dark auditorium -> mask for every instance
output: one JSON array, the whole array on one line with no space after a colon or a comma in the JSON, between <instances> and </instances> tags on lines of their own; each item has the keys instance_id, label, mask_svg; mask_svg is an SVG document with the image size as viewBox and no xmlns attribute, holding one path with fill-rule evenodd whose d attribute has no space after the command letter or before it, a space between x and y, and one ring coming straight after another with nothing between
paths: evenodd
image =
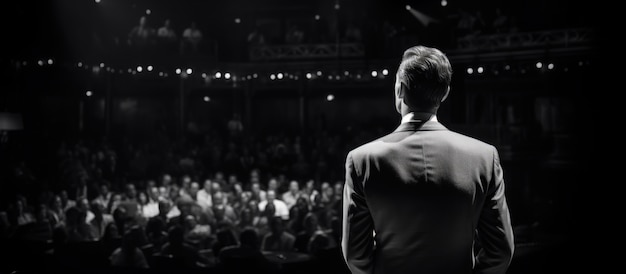
<instances>
[{"instance_id":1,"label":"dark auditorium","mask_svg":"<svg viewBox=\"0 0 626 274\"><path fill-rule=\"evenodd\" d=\"M249 274L466 273L529 274L582 273L589 249L584 249L591 217L585 210L590 202L584 184L590 177L588 159L595 151L592 129L582 130L593 121L594 96L602 30L587 1L407 0L31 0L3 2L5 34L0 87L0 274L178 274Z\"/></svg>"}]
</instances>

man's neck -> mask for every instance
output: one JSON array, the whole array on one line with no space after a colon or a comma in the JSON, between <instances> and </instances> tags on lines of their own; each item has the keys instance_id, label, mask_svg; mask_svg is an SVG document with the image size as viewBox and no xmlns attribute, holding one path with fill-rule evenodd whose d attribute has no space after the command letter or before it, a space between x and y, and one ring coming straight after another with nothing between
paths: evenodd
<instances>
[{"instance_id":1,"label":"man's neck","mask_svg":"<svg viewBox=\"0 0 626 274\"><path fill-rule=\"evenodd\" d=\"M401 122L401 123L414 122L436 121L437 121L437 119L436 114L424 112L407 112L407 113L403 115Z\"/></svg>"}]
</instances>

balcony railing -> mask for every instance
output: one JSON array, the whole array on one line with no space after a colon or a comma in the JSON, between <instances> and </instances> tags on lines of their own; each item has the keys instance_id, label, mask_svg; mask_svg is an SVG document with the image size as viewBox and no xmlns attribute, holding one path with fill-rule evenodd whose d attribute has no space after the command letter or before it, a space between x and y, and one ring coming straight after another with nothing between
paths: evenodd
<instances>
[{"instance_id":1,"label":"balcony railing","mask_svg":"<svg viewBox=\"0 0 626 274\"><path fill-rule=\"evenodd\" d=\"M481 35L459 38L457 41L457 51L492 51L518 49L528 49L535 48L556 47L563 48L584 45L589 45L594 39L594 32L590 29L565 29L561 30L554 30L526 32L499 34Z\"/></svg>"},{"instance_id":2,"label":"balcony railing","mask_svg":"<svg viewBox=\"0 0 626 274\"><path fill-rule=\"evenodd\" d=\"M270 45L254 46L250 48L249 55L251 61L267 61L288 60L321 59L355 57L363 57L365 54L365 48L363 44L357 43L343 43L341 44L308 44L286 45Z\"/></svg>"}]
</instances>

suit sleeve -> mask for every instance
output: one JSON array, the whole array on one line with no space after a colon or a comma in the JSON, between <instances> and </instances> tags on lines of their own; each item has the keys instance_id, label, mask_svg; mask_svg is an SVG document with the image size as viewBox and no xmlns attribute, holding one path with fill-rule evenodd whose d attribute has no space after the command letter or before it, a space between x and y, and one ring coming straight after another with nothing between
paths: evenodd
<instances>
[{"instance_id":1,"label":"suit sleeve","mask_svg":"<svg viewBox=\"0 0 626 274\"><path fill-rule=\"evenodd\" d=\"M346 160L346 175L343 193L343 203L342 212L343 216L342 233L342 251L344 259L353 274L368 273L373 273L373 260L372 260L374 248L373 223L365 198L363 188L363 183L357 174L353 162L352 155L349 153Z\"/></svg>"},{"instance_id":2,"label":"suit sleeve","mask_svg":"<svg viewBox=\"0 0 626 274\"><path fill-rule=\"evenodd\" d=\"M477 253L476 262L474 269L474 273L487 274L505 274L511 262L514 251L514 239L509 210L506 200L503 172L497 150L494 148L492 181L490 182L487 190L485 202L477 226L477 233L481 248Z\"/></svg>"}]
</instances>

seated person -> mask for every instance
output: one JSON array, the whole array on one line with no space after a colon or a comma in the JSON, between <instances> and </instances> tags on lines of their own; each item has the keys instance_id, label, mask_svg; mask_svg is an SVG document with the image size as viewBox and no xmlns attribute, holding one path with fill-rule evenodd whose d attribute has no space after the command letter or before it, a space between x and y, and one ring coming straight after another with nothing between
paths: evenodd
<instances>
[{"instance_id":1,"label":"seated person","mask_svg":"<svg viewBox=\"0 0 626 274\"><path fill-rule=\"evenodd\" d=\"M236 245L230 245L222 248L218 256L219 260L218 267L226 273L273 273L274 267L260 251L258 234L254 228L245 228L240 234L240 242Z\"/></svg>"}]
</instances>

